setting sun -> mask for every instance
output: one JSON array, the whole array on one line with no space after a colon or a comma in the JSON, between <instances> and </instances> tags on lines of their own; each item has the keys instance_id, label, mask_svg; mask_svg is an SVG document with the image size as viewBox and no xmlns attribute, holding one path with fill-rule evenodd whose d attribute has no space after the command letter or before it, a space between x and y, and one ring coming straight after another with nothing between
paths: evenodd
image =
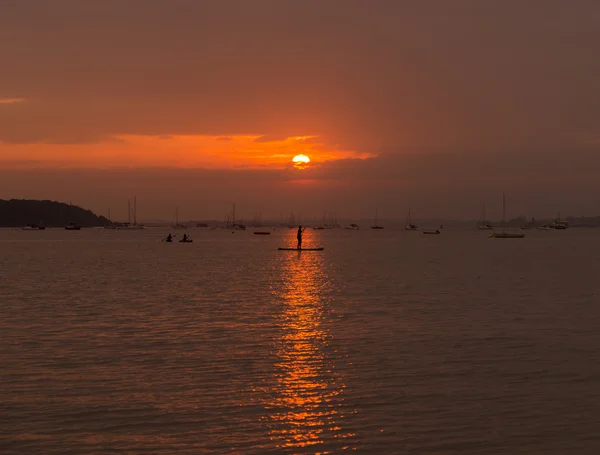
<instances>
[{"instance_id":1,"label":"setting sun","mask_svg":"<svg viewBox=\"0 0 600 455\"><path fill-rule=\"evenodd\" d=\"M295 167L299 169L303 169L307 167L310 162L310 158L304 154L300 154L295 156L292 160L293 162Z\"/></svg>"}]
</instances>

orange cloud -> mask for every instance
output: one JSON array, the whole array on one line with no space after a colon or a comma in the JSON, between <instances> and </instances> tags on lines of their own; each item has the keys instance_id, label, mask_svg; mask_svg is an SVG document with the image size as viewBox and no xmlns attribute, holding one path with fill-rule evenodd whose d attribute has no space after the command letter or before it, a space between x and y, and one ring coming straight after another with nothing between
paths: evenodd
<instances>
[{"instance_id":1,"label":"orange cloud","mask_svg":"<svg viewBox=\"0 0 600 455\"><path fill-rule=\"evenodd\" d=\"M0 104L12 104L25 102L27 100L24 98L0 98Z\"/></svg>"},{"instance_id":2,"label":"orange cloud","mask_svg":"<svg viewBox=\"0 0 600 455\"><path fill-rule=\"evenodd\" d=\"M264 136L252 135L240 135L228 136L226 140L221 136L181 135L164 136L134 135L120 135L98 143L88 144L0 144L0 167L54 167L67 168L150 167L250 169L268 168L272 169L283 168L290 164L294 156L302 154L310 157L311 163L319 164L328 161L350 158L365 158L369 155L325 144L316 137L298 136L261 141Z\"/></svg>"}]
</instances>

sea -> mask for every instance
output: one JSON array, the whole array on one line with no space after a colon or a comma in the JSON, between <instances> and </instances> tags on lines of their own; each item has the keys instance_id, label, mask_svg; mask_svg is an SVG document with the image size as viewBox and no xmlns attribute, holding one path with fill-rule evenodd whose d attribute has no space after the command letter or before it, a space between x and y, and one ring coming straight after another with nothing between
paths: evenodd
<instances>
[{"instance_id":1,"label":"sea","mask_svg":"<svg viewBox=\"0 0 600 455\"><path fill-rule=\"evenodd\" d=\"M189 229L193 243L163 243L167 228L127 231L98 229L29 231L0 229L0 454L342 454L600 454L600 229L573 228L563 231L525 230L525 239L490 239L486 230L444 228L438 236L392 229L376 230L306 230L303 247L323 246L325 251L278 251L278 247L295 246L296 230L280 227L261 237L249 230Z\"/></svg>"}]
</instances>

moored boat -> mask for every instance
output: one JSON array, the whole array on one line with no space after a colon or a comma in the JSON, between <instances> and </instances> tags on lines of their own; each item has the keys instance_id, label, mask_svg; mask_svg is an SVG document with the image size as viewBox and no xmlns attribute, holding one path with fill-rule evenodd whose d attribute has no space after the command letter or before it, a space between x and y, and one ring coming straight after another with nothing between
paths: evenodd
<instances>
[{"instance_id":1,"label":"moored boat","mask_svg":"<svg viewBox=\"0 0 600 455\"><path fill-rule=\"evenodd\" d=\"M131 208L131 204L128 200L128 215L129 219L127 223L118 223L115 227L119 230L141 230L145 229L145 226L137 223L137 197L134 197L133 209ZM132 222L131 217L133 216L133 224Z\"/></svg>"},{"instance_id":2,"label":"moored boat","mask_svg":"<svg viewBox=\"0 0 600 455\"><path fill-rule=\"evenodd\" d=\"M505 193L503 193L503 213L502 228L502 232L498 233L499 232L494 232L489 235L489 238L509 239L520 238L524 238L525 235L521 233L516 233L506 232L506 202Z\"/></svg>"},{"instance_id":3,"label":"moored boat","mask_svg":"<svg viewBox=\"0 0 600 455\"><path fill-rule=\"evenodd\" d=\"M407 218L405 224L405 230L408 231L416 231L418 230L418 226L412 223L411 216L411 210L409 207Z\"/></svg>"},{"instance_id":4,"label":"moored boat","mask_svg":"<svg viewBox=\"0 0 600 455\"><path fill-rule=\"evenodd\" d=\"M45 226L42 226L34 224L29 224L23 227L22 226L22 230L29 231L35 231L44 230L46 229Z\"/></svg>"},{"instance_id":5,"label":"moored boat","mask_svg":"<svg viewBox=\"0 0 600 455\"><path fill-rule=\"evenodd\" d=\"M493 230L493 227L487 219L486 214L486 205L484 204L480 218L477 224L477 228L480 230Z\"/></svg>"},{"instance_id":6,"label":"moored boat","mask_svg":"<svg viewBox=\"0 0 600 455\"><path fill-rule=\"evenodd\" d=\"M371 228L372 229L376 230L380 230L384 229L384 227L378 224L378 209L376 208L373 227L372 225Z\"/></svg>"},{"instance_id":7,"label":"moored boat","mask_svg":"<svg viewBox=\"0 0 600 455\"><path fill-rule=\"evenodd\" d=\"M503 239L516 238L524 238L525 234L519 233L502 232L498 233L493 233L489 235L489 238L499 238Z\"/></svg>"},{"instance_id":8,"label":"moored boat","mask_svg":"<svg viewBox=\"0 0 600 455\"><path fill-rule=\"evenodd\" d=\"M568 227L568 222L565 220L561 220L560 213L559 213L557 218L550 226L550 228L558 230L566 230Z\"/></svg>"}]
</instances>

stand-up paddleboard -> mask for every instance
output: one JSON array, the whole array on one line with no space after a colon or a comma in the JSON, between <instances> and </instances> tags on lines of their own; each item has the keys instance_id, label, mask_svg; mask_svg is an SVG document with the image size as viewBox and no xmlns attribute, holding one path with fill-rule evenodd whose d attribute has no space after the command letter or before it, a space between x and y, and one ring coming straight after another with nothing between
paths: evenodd
<instances>
[{"instance_id":1,"label":"stand-up paddleboard","mask_svg":"<svg viewBox=\"0 0 600 455\"><path fill-rule=\"evenodd\" d=\"M320 247L318 248L299 248L301 249L295 248L278 248L279 251L323 251L324 249L324 247Z\"/></svg>"}]
</instances>

